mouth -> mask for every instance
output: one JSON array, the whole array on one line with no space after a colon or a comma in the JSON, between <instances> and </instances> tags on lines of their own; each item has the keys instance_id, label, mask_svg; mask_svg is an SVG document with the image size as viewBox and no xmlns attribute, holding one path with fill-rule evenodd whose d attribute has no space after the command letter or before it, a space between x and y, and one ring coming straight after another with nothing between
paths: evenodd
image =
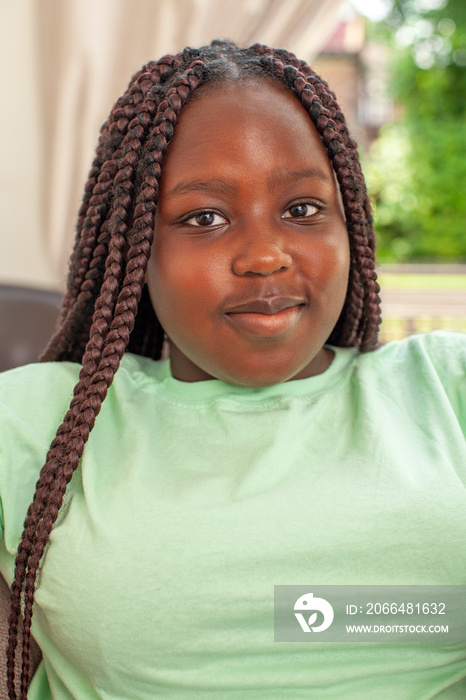
<instances>
[{"instance_id":1,"label":"mouth","mask_svg":"<svg viewBox=\"0 0 466 700\"><path fill-rule=\"evenodd\" d=\"M287 335L296 327L302 314L305 302L301 297L284 297L276 296L250 300L230 308L224 313L230 323L239 331L248 335L273 338L279 336Z\"/></svg>"},{"instance_id":2,"label":"mouth","mask_svg":"<svg viewBox=\"0 0 466 700\"><path fill-rule=\"evenodd\" d=\"M230 308L225 312L227 315L244 314L250 313L252 314L275 315L287 309L302 307L305 303L304 299L297 297L272 296L249 300L236 306Z\"/></svg>"}]
</instances>

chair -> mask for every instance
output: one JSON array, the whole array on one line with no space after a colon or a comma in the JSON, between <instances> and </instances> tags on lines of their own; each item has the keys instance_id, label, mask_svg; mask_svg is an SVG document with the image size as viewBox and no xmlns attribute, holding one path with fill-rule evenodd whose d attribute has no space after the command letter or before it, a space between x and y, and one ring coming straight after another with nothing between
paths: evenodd
<instances>
[{"instance_id":1,"label":"chair","mask_svg":"<svg viewBox=\"0 0 466 700\"><path fill-rule=\"evenodd\" d=\"M37 361L38 357L46 345L54 329L58 316L62 298L61 293L15 286L0 285L0 372L21 365Z\"/></svg>"}]
</instances>

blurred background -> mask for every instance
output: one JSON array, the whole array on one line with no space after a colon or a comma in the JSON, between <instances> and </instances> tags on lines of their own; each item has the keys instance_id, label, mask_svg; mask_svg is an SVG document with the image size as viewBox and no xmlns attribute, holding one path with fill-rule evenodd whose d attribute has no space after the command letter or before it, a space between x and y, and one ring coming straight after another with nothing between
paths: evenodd
<instances>
[{"instance_id":1,"label":"blurred background","mask_svg":"<svg viewBox=\"0 0 466 700\"><path fill-rule=\"evenodd\" d=\"M385 342L411 333L439 328L466 332L466 4L461 0L229 0L0 0L0 71L3 100L1 115L1 168L0 289L18 287L54 292L54 303L63 289L74 232L75 220L100 127L133 73L149 60L182 49L185 45L200 46L216 38L229 38L243 45L259 42L289 49L309 62L336 92L362 153L363 164L375 212L384 318L381 336Z\"/></svg>"}]
</instances>

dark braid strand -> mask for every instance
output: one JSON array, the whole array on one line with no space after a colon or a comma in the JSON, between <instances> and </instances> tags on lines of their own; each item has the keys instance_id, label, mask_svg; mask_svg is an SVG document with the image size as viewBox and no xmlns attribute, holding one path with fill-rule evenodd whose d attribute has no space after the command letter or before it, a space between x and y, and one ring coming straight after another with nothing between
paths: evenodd
<instances>
[{"instance_id":1,"label":"dark braid strand","mask_svg":"<svg viewBox=\"0 0 466 700\"><path fill-rule=\"evenodd\" d=\"M103 265L108 252L109 233L106 218L109 209L110 197L114 197L115 178L120 168L118 163L132 147L136 153L136 160L142 144L151 126L157 103L153 95L147 100L148 91L160 81L164 81L174 73L175 57L166 56L158 62L151 62L133 77L127 93L118 100L107 123L103 126L96 156L85 188L85 192L78 218L76 243L70 262L67 290L63 304L59 327L42 355L42 360L71 359L80 362L87 339L90 326L89 319L93 312L97 292L103 280Z\"/></svg>"},{"instance_id":2,"label":"dark braid strand","mask_svg":"<svg viewBox=\"0 0 466 700\"><path fill-rule=\"evenodd\" d=\"M115 296L120 284L125 236L128 232L126 224L127 212L132 203L128 181L132 172L132 155L123 160L115 181L116 196L109 227L114 232L111 241L117 254L107 259L104 283L96 307L79 382L75 390L75 395L62 427L49 452L47 462L40 476L33 503L30 507L18 553L13 589L8 658L13 672L9 671L8 679L10 696L16 697L14 685L14 662L21 594L24 585L23 659L21 687L21 696L26 697L28 683L30 634L35 583L38 569L46 544L62 503L66 488L80 460L88 437L127 345L137 312L151 247L161 162L173 133L173 124L190 91L199 81L199 68L201 64L197 62L190 71L176 82L160 105L153 132L146 146L147 161L155 166L146 168L134 212L134 224L132 233L127 239L130 245L125 278L115 306ZM47 490L43 490L41 481L48 485Z\"/></svg>"},{"instance_id":3,"label":"dark braid strand","mask_svg":"<svg viewBox=\"0 0 466 700\"><path fill-rule=\"evenodd\" d=\"M279 51L264 56L262 63L270 72L285 81L297 96L313 121L327 151L341 189L350 243L351 267L347 296L342 314L329 339L330 343L343 346L355 346L364 351L374 349L377 343L377 334L380 321L378 287L374 270L374 237L367 194L357 154L355 142L351 139L342 114L334 95L328 88L327 84L308 67L302 72L303 63L287 52ZM366 322L367 313L371 314L371 322Z\"/></svg>"}]
</instances>

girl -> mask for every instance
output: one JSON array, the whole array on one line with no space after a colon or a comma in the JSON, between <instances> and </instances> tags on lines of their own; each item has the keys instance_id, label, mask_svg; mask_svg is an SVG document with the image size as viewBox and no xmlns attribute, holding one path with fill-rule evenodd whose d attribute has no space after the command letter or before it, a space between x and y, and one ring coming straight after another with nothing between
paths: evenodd
<instances>
[{"instance_id":1,"label":"girl","mask_svg":"<svg viewBox=\"0 0 466 700\"><path fill-rule=\"evenodd\" d=\"M282 644L273 642L273 585L465 584L463 531L465 520L464 376L466 345L463 335L433 334L378 348L379 303L370 208L356 150L332 91L308 66L285 51L215 42L149 63L133 79L104 126L84 196L60 323L40 363L5 373L1 385L3 422L1 486L3 541L0 564L12 590L8 676L9 697L16 698L14 664L20 609L24 610L21 698L28 693L31 623L44 657L29 690L29 698L345 698L457 698L465 696L466 648L465 644ZM40 462L52 440L42 472Z\"/></svg>"}]
</instances>

